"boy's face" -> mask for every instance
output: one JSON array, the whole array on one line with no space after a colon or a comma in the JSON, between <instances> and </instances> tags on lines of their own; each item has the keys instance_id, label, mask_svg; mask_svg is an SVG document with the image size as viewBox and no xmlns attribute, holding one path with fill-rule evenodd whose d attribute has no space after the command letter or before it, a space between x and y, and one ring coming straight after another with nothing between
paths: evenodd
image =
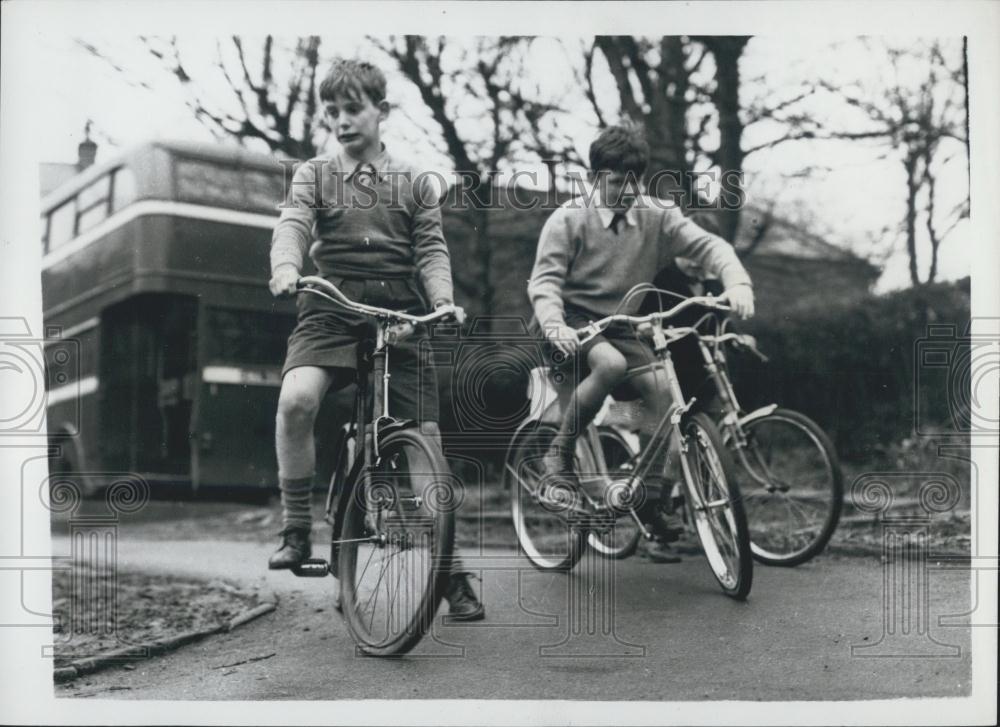
<instances>
[{"instance_id":1,"label":"boy's face","mask_svg":"<svg viewBox=\"0 0 1000 727\"><path fill-rule=\"evenodd\" d=\"M347 153L352 157L359 160L372 152L376 153L380 146L380 123L388 116L389 105L385 100L376 104L364 93L346 95L337 95L332 100L325 103L325 111L330 124L339 142Z\"/></svg>"},{"instance_id":2,"label":"boy's face","mask_svg":"<svg viewBox=\"0 0 1000 727\"><path fill-rule=\"evenodd\" d=\"M625 212L632 206L641 192L639 180L634 173L605 170L601 170L592 176L592 180L598 186L603 204L617 212Z\"/></svg>"}]
</instances>

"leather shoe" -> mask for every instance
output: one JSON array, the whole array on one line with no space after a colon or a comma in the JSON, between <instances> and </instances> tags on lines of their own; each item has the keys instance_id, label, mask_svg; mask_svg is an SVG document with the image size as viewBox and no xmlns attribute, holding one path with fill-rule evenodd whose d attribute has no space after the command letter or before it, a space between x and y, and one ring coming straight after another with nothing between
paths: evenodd
<instances>
[{"instance_id":1,"label":"leather shoe","mask_svg":"<svg viewBox=\"0 0 1000 727\"><path fill-rule=\"evenodd\" d=\"M464 622L481 620L485 618L485 609L476 596L468 579L468 573L453 573L450 577L446 598L449 604L449 621L457 621Z\"/></svg>"},{"instance_id":2,"label":"leather shoe","mask_svg":"<svg viewBox=\"0 0 1000 727\"><path fill-rule=\"evenodd\" d=\"M270 570L289 569L296 567L311 556L310 530L306 529L289 527L282 530L281 535L283 539L281 547L270 557L268 564Z\"/></svg>"},{"instance_id":3,"label":"leather shoe","mask_svg":"<svg viewBox=\"0 0 1000 727\"><path fill-rule=\"evenodd\" d=\"M542 480L538 497L567 505L567 509L573 510L572 504L578 499L577 494L581 488L575 468L574 447L553 443L542 459Z\"/></svg>"},{"instance_id":4,"label":"leather shoe","mask_svg":"<svg viewBox=\"0 0 1000 727\"><path fill-rule=\"evenodd\" d=\"M660 539L655 539L652 541L646 541L646 545L641 549L641 555L646 558L655 563L675 564L682 562L682 559L668 543Z\"/></svg>"}]
</instances>

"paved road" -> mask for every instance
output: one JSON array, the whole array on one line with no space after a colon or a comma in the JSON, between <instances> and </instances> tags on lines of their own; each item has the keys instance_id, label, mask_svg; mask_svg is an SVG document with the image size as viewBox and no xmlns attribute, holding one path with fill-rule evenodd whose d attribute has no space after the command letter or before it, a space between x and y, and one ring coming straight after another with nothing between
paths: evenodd
<instances>
[{"instance_id":1,"label":"paved road","mask_svg":"<svg viewBox=\"0 0 1000 727\"><path fill-rule=\"evenodd\" d=\"M960 571L929 571L929 600L900 613L928 619L932 638L957 648L958 656L915 630L870 651L883 658L852 655L851 646L872 646L883 634L883 567L875 559L827 558L791 570L758 568L751 598L745 605L723 597L703 560L693 556L680 565L656 565L636 558L615 564L615 573L608 579L609 561L583 562L570 576L535 572L517 555L494 550L469 563L481 569L489 620L474 625L435 625L434 638L425 639L413 654L399 661L357 657L345 628L330 604L331 584L328 580L303 580L262 569L272 546L242 542L146 542L128 537L119 542L120 565L187 575L222 576L276 591L281 599L278 610L232 633L215 637L137 666L134 670L112 669L57 688L58 696L146 699L288 699L463 698L685 700L733 699L764 700L850 699L963 695L970 690L969 631L938 626L938 617L969 611L968 575ZM570 593L587 593L594 584L593 600L570 598ZM589 615L594 633L575 628ZM54 552L66 552L67 540L55 539ZM923 654L924 658L901 658L887 654Z\"/></svg>"}]
</instances>

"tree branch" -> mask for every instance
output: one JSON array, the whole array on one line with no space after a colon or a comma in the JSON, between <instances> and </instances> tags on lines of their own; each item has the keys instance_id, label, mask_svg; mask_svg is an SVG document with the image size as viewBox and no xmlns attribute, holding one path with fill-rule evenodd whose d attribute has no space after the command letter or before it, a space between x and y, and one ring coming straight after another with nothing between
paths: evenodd
<instances>
[{"instance_id":1,"label":"tree branch","mask_svg":"<svg viewBox=\"0 0 1000 727\"><path fill-rule=\"evenodd\" d=\"M628 71L623 64L621 51L618 47L614 36L597 36L594 43L601 51L607 62L618 89L621 105L626 114L636 121L641 120L644 116L635 98L631 84L629 80Z\"/></svg>"}]
</instances>

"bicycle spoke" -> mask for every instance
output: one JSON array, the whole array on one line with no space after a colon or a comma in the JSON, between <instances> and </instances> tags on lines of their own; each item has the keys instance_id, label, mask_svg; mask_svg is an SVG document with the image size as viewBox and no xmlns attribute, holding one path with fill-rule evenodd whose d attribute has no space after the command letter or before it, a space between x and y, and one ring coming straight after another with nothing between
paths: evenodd
<instances>
[{"instance_id":1,"label":"bicycle spoke","mask_svg":"<svg viewBox=\"0 0 1000 727\"><path fill-rule=\"evenodd\" d=\"M367 573L368 568L375 553L376 549L375 547L370 547L370 553L366 562L360 578L357 580L363 580L364 575Z\"/></svg>"},{"instance_id":2,"label":"bicycle spoke","mask_svg":"<svg viewBox=\"0 0 1000 727\"><path fill-rule=\"evenodd\" d=\"M840 481L834 458L821 441L821 434L814 434L810 427L816 427L797 413L780 410L747 424L747 446L741 453L740 461L746 473L757 485L747 489L746 503L755 553L766 562L793 564L809 558L826 544L839 513Z\"/></svg>"},{"instance_id":3,"label":"bicycle spoke","mask_svg":"<svg viewBox=\"0 0 1000 727\"><path fill-rule=\"evenodd\" d=\"M541 425L521 435L511 453L512 458L505 464L515 530L522 549L534 566L544 569L561 568L575 561L586 536L584 531L571 522L573 513L572 503L562 503L554 497L540 497L544 475L543 455L548 450L556 429L547 425ZM579 495L583 507L588 507L589 497L581 488ZM578 458L577 463L578 472L580 468Z\"/></svg>"}]
</instances>

